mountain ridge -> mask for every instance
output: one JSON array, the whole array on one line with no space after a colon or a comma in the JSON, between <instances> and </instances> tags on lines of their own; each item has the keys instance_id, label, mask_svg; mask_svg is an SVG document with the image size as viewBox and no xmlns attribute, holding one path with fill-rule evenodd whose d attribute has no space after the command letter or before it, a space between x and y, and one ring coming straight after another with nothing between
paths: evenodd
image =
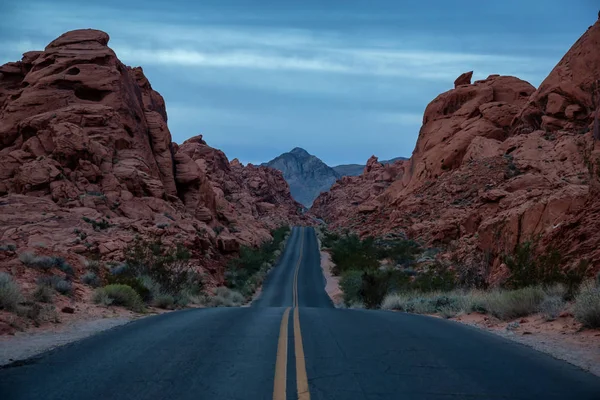
<instances>
[{"instance_id":1,"label":"mountain ridge","mask_svg":"<svg viewBox=\"0 0 600 400\"><path fill-rule=\"evenodd\" d=\"M356 164L344 164L331 167L317 157L301 147L296 147L291 150L282 154L267 162L261 164L261 166L265 166L281 171L286 181L290 187L291 194L294 199L308 208L310 208L314 200L320 193L328 191L335 182L344 176L357 176L362 174L366 165ZM399 160L407 160L401 156L390 160L381 161L382 164L391 164Z\"/></svg>"}]
</instances>

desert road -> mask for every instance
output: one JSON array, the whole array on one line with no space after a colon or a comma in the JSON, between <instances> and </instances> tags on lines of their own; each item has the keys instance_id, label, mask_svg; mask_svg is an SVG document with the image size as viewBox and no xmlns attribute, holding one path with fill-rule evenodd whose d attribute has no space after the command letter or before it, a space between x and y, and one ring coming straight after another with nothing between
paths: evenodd
<instances>
[{"instance_id":1,"label":"desert road","mask_svg":"<svg viewBox=\"0 0 600 400\"><path fill-rule=\"evenodd\" d=\"M569 364L500 337L446 320L387 311L335 309L325 292L316 236L312 228L295 227L278 266L272 270L265 283L261 296L251 307L190 309L144 318L57 349L35 358L0 369L0 398L4 400L21 399L195 399L325 399L329 400L378 399L442 400L485 399L556 399L575 400L600 399L600 379Z\"/></svg>"}]
</instances>

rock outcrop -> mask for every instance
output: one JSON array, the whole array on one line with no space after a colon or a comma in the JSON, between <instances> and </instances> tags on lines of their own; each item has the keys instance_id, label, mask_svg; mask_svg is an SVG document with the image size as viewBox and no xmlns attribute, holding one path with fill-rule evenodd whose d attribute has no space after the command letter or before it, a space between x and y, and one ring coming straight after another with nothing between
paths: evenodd
<instances>
[{"instance_id":1,"label":"rock outcrop","mask_svg":"<svg viewBox=\"0 0 600 400\"><path fill-rule=\"evenodd\" d=\"M292 151L282 154L276 158L261 165L276 169L282 172L285 179L289 184L292 196L299 202L307 207L311 206L315 198L320 194L329 190L338 179L348 176L357 176L363 173L366 166L358 164L349 164L330 167L317 157L300 148L294 148ZM399 160L405 160L405 158L399 157L389 160L381 161L382 164L391 164Z\"/></svg>"},{"instance_id":2,"label":"rock outcrop","mask_svg":"<svg viewBox=\"0 0 600 400\"><path fill-rule=\"evenodd\" d=\"M45 50L25 53L21 61L0 65L0 244L17 246L16 254L35 248L37 252L53 252L70 259L74 266L80 265L85 258L119 259L123 250L137 235L149 239L161 238L165 243L183 242L190 250L197 265L216 273L224 260L223 255L237 250L241 244L254 245L269 237L269 229L281 224L299 223L303 217L297 213L301 206L293 200L281 173L271 169L230 163L223 153L207 145L199 135L179 146L171 141L164 100L151 86L141 69L124 66L108 46L109 36L104 32L88 29L65 33L47 46ZM3 256L0 270L20 265L14 258Z\"/></svg>"},{"instance_id":3,"label":"rock outcrop","mask_svg":"<svg viewBox=\"0 0 600 400\"><path fill-rule=\"evenodd\" d=\"M335 172L341 177L346 176L357 176L361 175L364 171L366 165L362 164L342 164L344 165L339 165L332 167ZM382 164L392 164L398 161L407 160L407 158L401 157L397 157L389 160L379 161Z\"/></svg>"},{"instance_id":4,"label":"rock outcrop","mask_svg":"<svg viewBox=\"0 0 600 400\"><path fill-rule=\"evenodd\" d=\"M417 144L410 160L395 164L392 180L385 183L385 188L371 170L356 178L342 180L315 200L311 212L336 227L349 227L366 236L399 231L445 250L441 257L474 268L496 271L501 268L501 255L512 252L517 244L538 238L545 249L555 248L563 255L563 266L568 269L586 260L591 267L589 273L600 271L600 234L597 228L600 220L600 154L598 112L600 105L600 22L596 22L568 52L537 90L528 83L513 77L493 75L470 85L462 75L457 81L455 88L437 97L427 106Z\"/></svg>"}]
</instances>

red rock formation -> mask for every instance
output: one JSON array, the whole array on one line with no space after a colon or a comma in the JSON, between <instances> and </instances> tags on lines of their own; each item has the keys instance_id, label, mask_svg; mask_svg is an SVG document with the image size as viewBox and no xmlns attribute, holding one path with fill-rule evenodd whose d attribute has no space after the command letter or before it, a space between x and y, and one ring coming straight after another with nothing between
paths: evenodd
<instances>
[{"instance_id":1,"label":"red rock formation","mask_svg":"<svg viewBox=\"0 0 600 400\"><path fill-rule=\"evenodd\" d=\"M216 267L224 254L236 251L241 244L256 244L269 237L269 229L281 224L301 221L297 211L300 207L290 196L289 188L278 171L230 163L221 151L211 148L198 136L179 146L171 141L164 100L151 86L140 68L130 68L122 64L107 45L109 38L106 33L94 30L79 30L66 33L48 45L44 51L26 53L21 61L0 66L0 244L15 244L18 253L37 246L75 259L77 266L87 256L98 255L106 259L118 259L123 248L137 235L149 238L161 237L165 243L183 242L192 250L198 266ZM95 221L106 220L110 226L105 229L96 229L82 218ZM19 265L18 261L3 259L2 267Z\"/></svg>"},{"instance_id":2,"label":"red rock formation","mask_svg":"<svg viewBox=\"0 0 600 400\"><path fill-rule=\"evenodd\" d=\"M470 85L473 74L473 71L469 71L462 74L454 81L454 84L455 88L462 85Z\"/></svg>"},{"instance_id":3,"label":"red rock formation","mask_svg":"<svg viewBox=\"0 0 600 400\"><path fill-rule=\"evenodd\" d=\"M500 254L514 250L516 244L540 235L544 246L558 248L565 257L567 268L587 259L593 267L589 272L600 271L600 233L597 228L600 221L600 145L594 134L600 98L597 94L600 80L600 22L596 22L574 45L538 89L514 77L492 76L472 84L462 84L434 99L427 107L416 147L410 160L398 165L399 171L383 191L369 171L354 179L342 180L316 200L311 212L336 227L350 227L364 235L377 235L398 230L447 251L443 256L475 268L494 267L492 274L500 268Z\"/></svg>"}]
</instances>

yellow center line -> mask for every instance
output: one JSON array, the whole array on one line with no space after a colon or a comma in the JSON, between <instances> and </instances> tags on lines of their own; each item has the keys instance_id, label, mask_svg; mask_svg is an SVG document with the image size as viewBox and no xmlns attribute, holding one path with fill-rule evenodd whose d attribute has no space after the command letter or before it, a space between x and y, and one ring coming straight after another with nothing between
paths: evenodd
<instances>
[{"instance_id":1,"label":"yellow center line","mask_svg":"<svg viewBox=\"0 0 600 400\"><path fill-rule=\"evenodd\" d=\"M296 369L297 392L299 400L310 400L310 395L307 376L304 352L299 319L299 310L296 306L294 309L294 339L295 347Z\"/></svg>"},{"instance_id":2,"label":"yellow center line","mask_svg":"<svg viewBox=\"0 0 600 400\"><path fill-rule=\"evenodd\" d=\"M300 250L300 255L295 267L293 283L293 302L294 314L293 318L294 322L294 349L296 361L296 370L297 392L299 400L310 400L310 395L306 370L306 365L300 326L298 292L298 276L303 254L304 238L304 228L300 228L301 239ZM288 326L290 306L284 312L281 323L276 360L273 400L286 400L287 362L288 334Z\"/></svg>"},{"instance_id":3,"label":"yellow center line","mask_svg":"<svg viewBox=\"0 0 600 400\"><path fill-rule=\"evenodd\" d=\"M300 250L300 255L295 267L295 271L293 283L293 307L297 307L298 305L298 289L297 285L298 281L298 276L303 254L304 236L304 228L300 228L301 239Z\"/></svg>"},{"instance_id":4,"label":"yellow center line","mask_svg":"<svg viewBox=\"0 0 600 400\"><path fill-rule=\"evenodd\" d=\"M286 398L287 363L288 333L288 324L290 308L289 306L284 312L280 326L280 330L276 360L274 385L273 394L273 400L285 400Z\"/></svg>"}]
</instances>

